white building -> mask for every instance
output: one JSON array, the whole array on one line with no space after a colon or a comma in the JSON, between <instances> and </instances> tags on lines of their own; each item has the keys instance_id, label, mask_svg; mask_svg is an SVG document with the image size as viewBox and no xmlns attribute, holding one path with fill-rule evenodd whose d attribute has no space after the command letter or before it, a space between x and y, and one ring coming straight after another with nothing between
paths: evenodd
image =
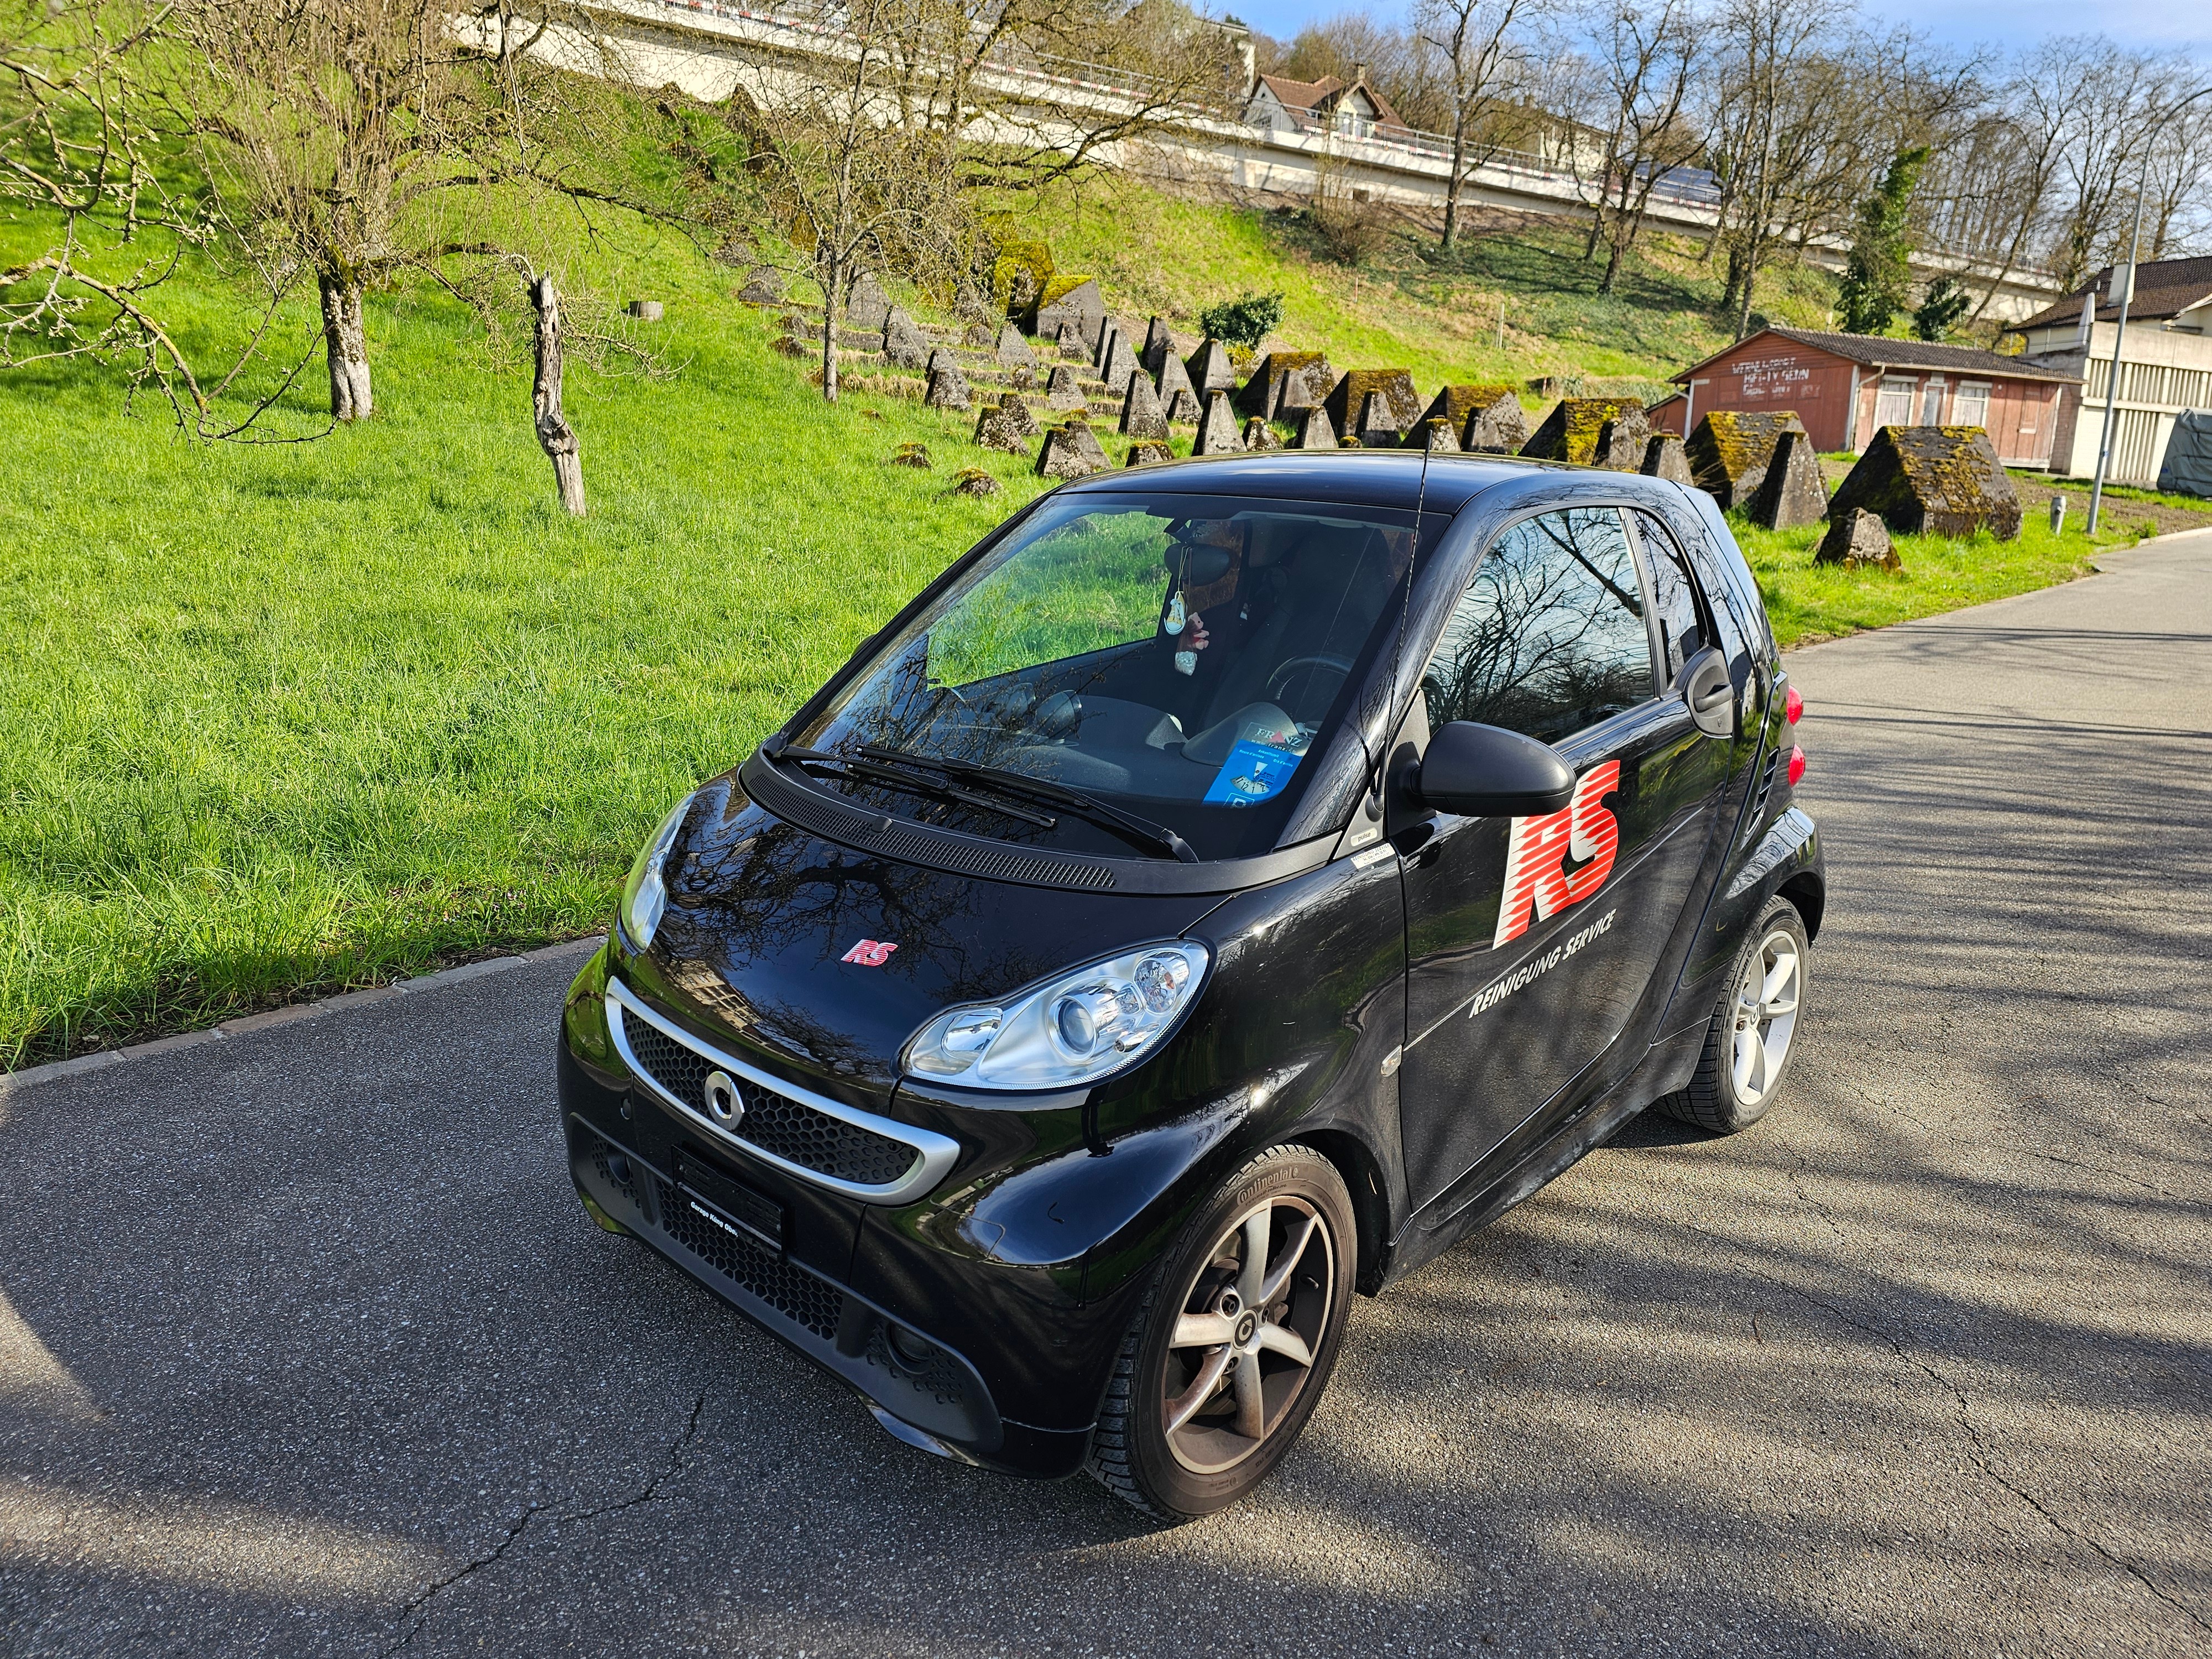
<instances>
[{"instance_id":1,"label":"white building","mask_svg":"<svg viewBox=\"0 0 2212 1659\"><path fill-rule=\"evenodd\" d=\"M2106 476L2115 483L2154 485L2175 419L2185 410L2212 410L2212 257L2142 263L2139 267L2128 317L2115 414L2113 449ZM2065 476L2084 477L2094 475L2118 327L2119 296L2110 266L2079 292L2049 307L2011 329L2024 338L2026 360L2077 376L2081 391L2063 399L2051 469Z\"/></svg>"},{"instance_id":2,"label":"white building","mask_svg":"<svg viewBox=\"0 0 2212 1659\"><path fill-rule=\"evenodd\" d=\"M1349 138L1412 137L1412 131L1382 93L1369 83L1365 64L1358 64L1350 83L1331 75L1312 83L1276 75L1256 75L1245 108L1247 124L1271 131L1301 134L1332 132Z\"/></svg>"}]
</instances>

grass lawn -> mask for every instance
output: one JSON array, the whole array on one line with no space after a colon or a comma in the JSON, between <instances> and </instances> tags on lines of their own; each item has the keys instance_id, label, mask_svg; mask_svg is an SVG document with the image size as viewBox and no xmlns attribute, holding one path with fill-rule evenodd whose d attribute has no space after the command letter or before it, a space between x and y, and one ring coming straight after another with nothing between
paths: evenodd
<instances>
[{"instance_id":1,"label":"grass lawn","mask_svg":"<svg viewBox=\"0 0 2212 1659\"><path fill-rule=\"evenodd\" d=\"M127 416L112 380L76 368L1 375L0 709L10 740L0 754L0 1066L29 1064L602 927L637 842L684 787L738 759L922 582L1038 487L1022 460L969 447L966 420L865 395L825 408L794 362L768 350L773 319L732 303L738 276L662 246L605 282L666 300L669 320L654 333L686 367L671 383L603 379L572 368L568 409L581 438L591 517L567 520L529 423L527 374L493 368L468 318L434 294L379 296L369 307L379 415L316 444L192 447L150 408ZM2079 569L2087 544L2051 544L2033 523L2016 546L1905 546L1904 575L1841 576L1809 568L1810 532L1747 538L1784 639L1877 624L2058 580ZM1313 265L1310 339L1349 362L1413 337L1328 332L1333 317L1370 313ZM947 494L951 471L980 465L1007 485L989 501ZM179 289L191 328L219 326L218 292ZM902 442L927 442L938 465L927 473L888 464ZM1455 358L1443 347L1419 359L1425 391Z\"/></svg>"},{"instance_id":2,"label":"grass lawn","mask_svg":"<svg viewBox=\"0 0 2212 1659\"><path fill-rule=\"evenodd\" d=\"M2093 544L2079 531L2078 520L2062 536L2052 537L2046 520L2028 514L2018 540L2007 544L1989 538L1899 537L1894 541L1903 567L1898 571L1852 573L1814 563L1814 553L1826 525L1774 532L1759 529L1730 514L1731 527L1759 581L1778 640L1785 647L1972 605L2061 582L2093 571L2093 556L2099 548L2130 545L2141 537L2111 526Z\"/></svg>"},{"instance_id":3,"label":"grass lawn","mask_svg":"<svg viewBox=\"0 0 2212 1659\"><path fill-rule=\"evenodd\" d=\"M690 364L673 383L602 380L571 371L568 413L581 438L591 516L566 520L530 424L526 374L489 374L459 308L428 299L371 305L378 416L313 445L197 447L173 438L158 413L125 418L114 385L77 373L0 376L0 429L9 435L0 496L0 708L9 738L0 761L0 1065L26 1064L602 927L636 844L684 788L741 757L918 586L1036 487L1018 459L947 447L935 414L892 400L823 406L795 364L765 349L769 319L730 304L732 274L672 258L650 288L669 302L665 337ZM1005 477L1010 493L982 501L945 493L952 468L972 464ZM887 464L902 441L927 441L942 459L930 473Z\"/></svg>"}]
</instances>

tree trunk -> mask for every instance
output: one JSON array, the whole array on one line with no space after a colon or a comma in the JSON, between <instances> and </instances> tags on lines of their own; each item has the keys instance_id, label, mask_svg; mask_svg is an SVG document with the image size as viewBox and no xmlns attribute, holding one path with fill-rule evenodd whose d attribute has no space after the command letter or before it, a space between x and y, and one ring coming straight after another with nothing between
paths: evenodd
<instances>
[{"instance_id":1,"label":"tree trunk","mask_svg":"<svg viewBox=\"0 0 2212 1659\"><path fill-rule=\"evenodd\" d=\"M1729 246L1724 291L1722 300L1722 310L1724 316L1734 317L1741 307L1743 290L1746 287L1743 251L1740 242L1733 241Z\"/></svg>"},{"instance_id":2,"label":"tree trunk","mask_svg":"<svg viewBox=\"0 0 2212 1659\"><path fill-rule=\"evenodd\" d=\"M371 373L366 353L362 310L363 286L358 280L349 280L331 274L318 273L330 388L330 406L334 421L347 422L365 418L373 413Z\"/></svg>"},{"instance_id":3,"label":"tree trunk","mask_svg":"<svg viewBox=\"0 0 2212 1659\"><path fill-rule=\"evenodd\" d=\"M1624 241L1618 233L1611 242L1608 261L1596 289L1597 295L1609 295L1613 292L1625 252Z\"/></svg>"},{"instance_id":4,"label":"tree trunk","mask_svg":"<svg viewBox=\"0 0 2212 1659\"><path fill-rule=\"evenodd\" d=\"M1757 268L1756 260L1749 260L1742 283L1740 304L1735 319L1735 336L1740 341L1750 332L1750 319Z\"/></svg>"},{"instance_id":5,"label":"tree trunk","mask_svg":"<svg viewBox=\"0 0 2212 1659\"><path fill-rule=\"evenodd\" d=\"M566 421L562 408L562 356L557 296L550 276L540 276L530 284L529 292L536 315L533 405L536 431L541 446L552 463L562 506L572 515L584 516L586 508L578 438Z\"/></svg>"},{"instance_id":6,"label":"tree trunk","mask_svg":"<svg viewBox=\"0 0 2212 1659\"><path fill-rule=\"evenodd\" d=\"M827 276L821 284L824 298L824 319L822 371L824 400L831 404L837 403L839 395L836 325L841 289L846 284L839 263L833 256L828 262Z\"/></svg>"},{"instance_id":7,"label":"tree trunk","mask_svg":"<svg viewBox=\"0 0 2212 1659\"><path fill-rule=\"evenodd\" d=\"M1449 179L1441 246L1443 252L1449 254L1455 249L1457 236L1459 205L1464 171L1466 115L1463 103L1455 117L1450 176Z\"/></svg>"}]
</instances>

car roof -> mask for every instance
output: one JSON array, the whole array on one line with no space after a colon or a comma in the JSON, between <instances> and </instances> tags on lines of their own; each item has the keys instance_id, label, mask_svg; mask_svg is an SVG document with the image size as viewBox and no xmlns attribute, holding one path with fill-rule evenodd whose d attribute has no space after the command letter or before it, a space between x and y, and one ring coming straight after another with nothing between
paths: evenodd
<instances>
[{"instance_id":1,"label":"car roof","mask_svg":"<svg viewBox=\"0 0 2212 1659\"><path fill-rule=\"evenodd\" d=\"M1497 486L1518 482L1534 484L1547 475L1587 474L1593 469L1489 454L1435 453L1407 449L1340 449L1334 451L1238 452L1095 474L1064 487L1068 493L1109 493L1136 489L1148 491L1332 501L1412 510L1419 502L1430 511L1455 515L1468 501ZM1608 480L1623 480L1638 475L1608 471Z\"/></svg>"}]
</instances>

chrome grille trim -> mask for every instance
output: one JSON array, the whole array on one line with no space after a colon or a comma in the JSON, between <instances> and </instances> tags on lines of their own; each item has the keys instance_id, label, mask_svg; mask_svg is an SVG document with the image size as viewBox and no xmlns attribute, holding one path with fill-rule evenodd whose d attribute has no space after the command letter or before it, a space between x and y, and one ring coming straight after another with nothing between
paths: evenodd
<instances>
[{"instance_id":1,"label":"chrome grille trim","mask_svg":"<svg viewBox=\"0 0 2212 1659\"><path fill-rule=\"evenodd\" d=\"M895 1206L914 1202L935 1188L957 1159L960 1145L949 1137L856 1109L793 1085L703 1041L647 1006L637 994L611 976L606 983L610 1032L617 1050L632 1075L696 1130L798 1179L870 1204ZM757 1088L787 1098L841 1122L913 1148L916 1161L897 1182L874 1185L849 1182L792 1161L746 1139L742 1133L726 1130L664 1086L639 1060L623 1026L632 1017Z\"/></svg>"}]
</instances>

